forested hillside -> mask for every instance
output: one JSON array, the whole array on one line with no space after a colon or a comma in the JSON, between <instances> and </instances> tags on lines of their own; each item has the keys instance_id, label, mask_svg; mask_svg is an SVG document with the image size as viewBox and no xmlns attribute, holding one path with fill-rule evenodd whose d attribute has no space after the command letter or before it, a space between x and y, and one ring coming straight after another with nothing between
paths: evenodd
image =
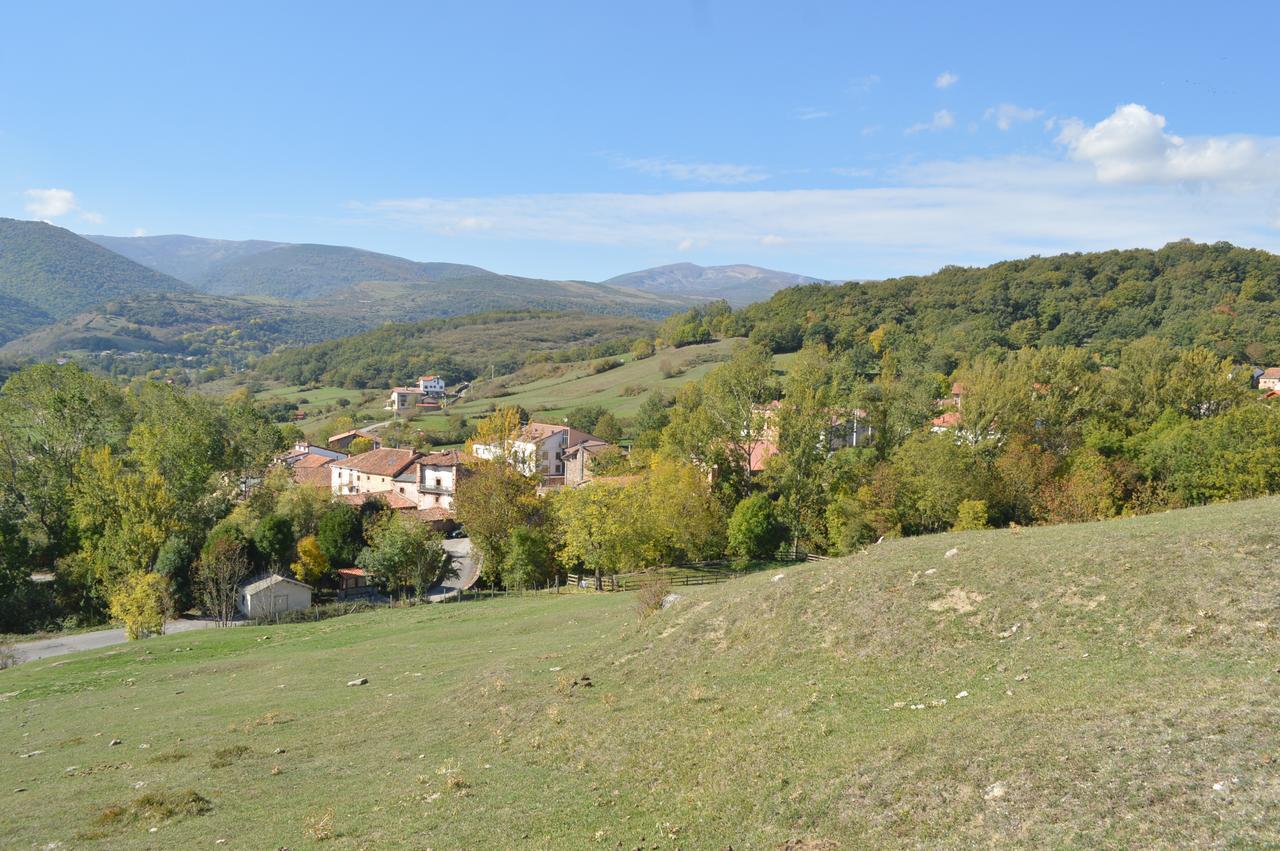
<instances>
[{"instance_id":1,"label":"forested hillside","mask_svg":"<svg viewBox=\"0 0 1280 851\"><path fill-rule=\"evenodd\" d=\"M643 319L538 311L513 311L388 325L358 335L311 346L284 350L262 360L256 369L260 375L290 384L322 383L344 387L384 387L391 383L407 381L424 372L439 372L451 381L467 379L491 370L496 374L508 373L536 357L583 359L626 351L636 338L653 336L657 324Z\"/></svg>"},{"instance_id":2,"label":"forested hillside","mask_svg":"<svg viewBox=\"0 0 1280 851\"><path fill-rule=\"evenodd\" d=\"M1251 362L1280 362L1280 256L1218 242L1213 245L1178 242L1155 251L1142 249L1073 254L1009 261L982 268L947 267L934 274L861 284L791 288L741 311L735 318L736 329L778 349L795 349L804 338L821 338L840 349L864 347L876 328L907 335L932 352L946 372L963 357L992 349L1014 349L1026 346L1082 346L1108 357L1128 342L1147 335L1159 336L1178 346L1206 346L1221 355Z\"/></svg>"},{"instance_id":3,"label":"forested hillside","mask_svg":"<svg viewBox=\"0 0 1280 851\"><path fill-rule=\"evenodd\" d=\"M7 299L3 304L5 317L0 324L7 340L54 318L70 316L104 300L148 292L179 292L191 290L183 282L133 262L69 231L43 222L0 219L0 297Z\"/></svg>"}]
</instances>

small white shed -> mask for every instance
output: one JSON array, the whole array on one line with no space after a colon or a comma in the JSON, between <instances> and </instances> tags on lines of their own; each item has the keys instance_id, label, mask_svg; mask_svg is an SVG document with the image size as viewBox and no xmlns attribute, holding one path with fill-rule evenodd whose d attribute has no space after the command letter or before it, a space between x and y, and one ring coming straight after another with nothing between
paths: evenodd
<instances>
[{"instance_id":1,"label":"small white shed","mask_svg":"<svg viewBox=\"0 0 1280 851\"><path fill-rule=\"evenodd\" d=\"M304 583L277 574L274 574L244 585L238 589L236 600L237 607L244 616L252 618L270 617L281 613L310 608L312 598L312 588Z\"/></svg>"}]
</instances>

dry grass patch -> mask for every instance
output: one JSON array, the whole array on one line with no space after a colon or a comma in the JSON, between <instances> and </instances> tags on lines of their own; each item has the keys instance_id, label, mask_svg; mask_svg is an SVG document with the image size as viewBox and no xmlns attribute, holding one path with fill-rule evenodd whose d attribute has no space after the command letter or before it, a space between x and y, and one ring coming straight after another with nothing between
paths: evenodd
<instances>
[{"instance_id":1,"label":"dry grass patch","mask_svg":"<svg viewBox=\"0 0 1280 851\"><path fill-rule=\"evenodd\" d=\"M127 804L108 806L96 817L98 827L116 827L142 821L159 822L181 817L201 816L213 811L212 803L202 795L191 789L181 791L155 791L139 796Z\"/></svg>"}]
</instances>

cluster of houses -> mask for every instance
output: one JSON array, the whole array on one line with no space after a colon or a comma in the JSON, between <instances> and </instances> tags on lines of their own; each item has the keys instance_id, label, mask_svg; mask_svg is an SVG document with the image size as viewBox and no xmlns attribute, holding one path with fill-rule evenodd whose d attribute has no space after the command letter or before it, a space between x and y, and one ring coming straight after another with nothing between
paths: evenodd
<instances>
[{"instance_id":1,"label":"cluster of houses","mask_svg":"<svg viewBox=\"0 0 1280 851\"><path fill-rule=\"evenodd\" d=\"M415 386L392 387L389 401L385 409L399 415L422 413L441 410L446 398L446 384L442 377L433 374L420 376Z\"/></svg>"}]
</instances>

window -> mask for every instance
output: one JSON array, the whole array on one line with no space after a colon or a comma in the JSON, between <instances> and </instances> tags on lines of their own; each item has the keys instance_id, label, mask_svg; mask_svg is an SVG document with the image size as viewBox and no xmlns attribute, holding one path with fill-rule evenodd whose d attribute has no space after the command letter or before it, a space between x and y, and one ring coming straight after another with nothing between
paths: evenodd
<instances>
[{"instance_id":1,"label":"window","mask_svg":"<svg viewBox=\"0 0 1280 851\"><path fill-rule=\"evenodd\" d=\"M435 480L435 487L437 488L441 488L442 486L442 480L440 477L436 477Z\"/></svg>"}]
</instances>

